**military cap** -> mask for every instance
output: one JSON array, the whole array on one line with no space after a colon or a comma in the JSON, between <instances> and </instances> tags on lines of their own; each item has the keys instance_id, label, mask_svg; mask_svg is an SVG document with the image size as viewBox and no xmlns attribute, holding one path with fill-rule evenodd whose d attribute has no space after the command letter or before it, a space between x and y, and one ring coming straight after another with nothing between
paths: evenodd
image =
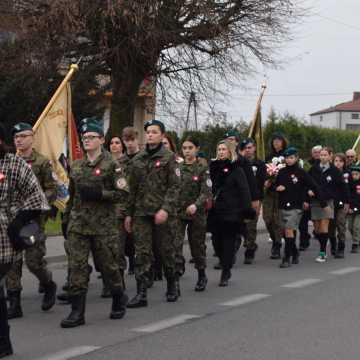
<instances>
[{"instance_id":1,"label":"military cap","mask_svg":"<svg viewBox=\"0 0 360 360\"><path fill-rule=\"evenodd\" d=\"M159 126L160 129L162 133L165 133L165 126L161 121L153 119L154 120L147 121L144 126L144 130L146 131L149 126L153 126L154 125Z\"/></svg>"},{"instance_id":2,"label":"military cap","mask_svg":"<svg viewBox=\"0 0 360 360\"><path fill-rule=\"evenodd\" d=\"M355 172L360 172L360 165L353 165L350 167L350 171L355 171L353 172L357 171Z\"/></svg>"},{"instance_id":3,"label":"military cap","mask_svg":"<svg viewBox=\"0 0 360 360\"><path fill-rule=\"evenodd\" d=\"M91 123L98 123L101 121L95 116L91 117L87 117L82 119L79 124L79 130L83 125Z\"/></svg>"},{"instance_id":4,"label":"military cap","mask_svg":"<svg viewBox=\"0 0 360 360\"><path fill-rule=\"evenodd\" d=\"M226 131L224 138L225 139L231 137L236 137L234 138L239 139L239 133L235 130L231 130L227 132Z\"/></svg>"},{"instance_id":5,"label":"military cap","mask_svg":"<svg viewBox=\"0 0 360 360\"><path fill-rule=\"evenodd\" d=\"M251 144L255 145L255 141L251 138L245 138L247 139L243 139L240 143L240 150L243 150L247 145Z\"/></svg>"},{"instance_id":6,"label":"military cap","mask_svg":"<svg viewBox=\"0 0 360 360\"><path fill-rule=\"evenodd\" d=\"M104 133L102 125L98 122L94 120L91 121L82 125L80 129L80 133L83 134L89 132L93 132L97 133L102 136L104 136Z\"/></svg>"},{"instance_id":7,"label":"military cap","mask_svg":"<svg viewBox=\"0 0 360 360\"><path fill-rule=\"evenodd\" d=\"M288 147L284 152L284 154L283 152L284 157L293 156L291 155L296 155L298 154L298 150L294 147Z\"/></svg>"},{"instance_id":8,"label":"military cap","mask_svg":"<svg viewBox=\"0 0 360 360\"><path fill-rule=\"evenodd\" d=\"M15 134L20 132L29 130L32 131L32 125L28 123L23 122L19 122L21 123L18 123L13 127L11 133L13 137Z\"/></svg>"}]
</instances>

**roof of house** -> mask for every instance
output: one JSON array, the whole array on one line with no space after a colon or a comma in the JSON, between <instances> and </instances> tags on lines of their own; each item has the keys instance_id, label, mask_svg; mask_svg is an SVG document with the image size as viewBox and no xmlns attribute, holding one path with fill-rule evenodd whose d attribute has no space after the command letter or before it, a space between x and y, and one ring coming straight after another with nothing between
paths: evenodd
<instances>
[{"instance_id":1,"label":"roof of house","mask_svg":"<svg viewBox=\"0 0 360 360\"><path fill-rule=\"evenodd\" d=\"M352 101L341 103L337 105L310 114L310 116L317 115L334 112L360 112L360 92L354 92Z\"/></svg>"}]
</instances>

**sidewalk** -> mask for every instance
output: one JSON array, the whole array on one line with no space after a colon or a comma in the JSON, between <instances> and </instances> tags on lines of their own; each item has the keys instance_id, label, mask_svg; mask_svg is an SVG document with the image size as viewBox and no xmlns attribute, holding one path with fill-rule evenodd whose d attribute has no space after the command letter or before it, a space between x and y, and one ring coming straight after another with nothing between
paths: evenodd
<instances>
[{"instance_id":1,"label":"sidewalk","mask_svg":"<svg viewBox=\"0 0 360 360\"><path fill-rule=\"evenodd\" d=\"M46 260L50 263L59 263L64 262L66 261L66 257L64 247L64 240L63 236L51 236L47 238L46 247L47 245L47 251ZM266 231L265 224L261 216L258 223L258 232L261 233L265 233Z\"/></svg>"}]
</instances>

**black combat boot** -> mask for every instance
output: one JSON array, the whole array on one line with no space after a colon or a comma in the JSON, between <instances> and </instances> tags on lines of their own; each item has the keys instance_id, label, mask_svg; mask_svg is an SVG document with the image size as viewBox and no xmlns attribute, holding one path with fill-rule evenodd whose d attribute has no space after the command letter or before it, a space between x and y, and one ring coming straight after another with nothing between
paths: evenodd
<instances>
[{"instance_id":1,"label":"black combat boot","mask_svg":"<svg viewBox=\"0 0 360 360\"><path fill-rule=\"evenodd\" d=\"M199 269L198 272L198 280L195 287L195 291L197 292L201 292L205 290L207 285L208 279L205 273L205 269Z\"/></svg>"},{"instance_id":2,"label":"black combat boot","mask_svg":"<svg viewBox=\"0 0 360 360\"><path fill-rule=\"evenodd\" d=\"M5 298L1 297L0 299L0 358L3 358L12 354L13 354L12 346L10 341L9 330L8 322L7 317L7 307ZM2 289L0 289L0 292L2 292ZM3 294L0 294L0 296L3 296Z\"/></svg>"},{"instance_id":3,"label":"black combat boot","mask_svg":"<svg viewBox=\"0 0 360 360\"><path fill-rule=\"evenodd\" d=\"M284 257L282 260L282 261L279 267L282 268L287 268L291 267L290 258Z\"/></svg>"},{"instance_id":4,"label":"black combat boot","mask_svg":"<svg viewBox=\"0 0 360 360\"><path fill-rule=\"evenodd\" d=\"M70 296L68 292L65 291L57 295L57 299L63 303L66 304L70 304Z\"/></svg>"},{"instance_id":5,"label":"black combat boot","mask_svg":"<svg viewBox=\"0 0 360 360\"><path fill-rule=\"evenodd\" d=\"M290 262L290 258L292 253L293 248L293 244L292 242L293 238L285 238L285 243L284 256L280 265L280 268L288 268L291 266Z\"/></svg>"},{"instance_id":6,"label":"black combat boot","mask_svg":"<svg viewBox=\"0 0 360 360\"><path fill-rule=\"evenodd\" d=\"M245 251L244 257L244 264L249 265L253 264L253 263L255 257L255 253L256 251L258 246L256 244L256 247L252 249L248 249L248 247Z\"/></svg>"},{"instance_id":7,"label":"black combat boot","mask_svg":"<svg viewBox=\"0 0 360 360\"><path fill-rule=\"evenodd\" d=\"M219 284L220 287L224 287L228 286L228 282L231 277L231 273L230 269L226 270L222 270L221 275L220 281Z\"/></svg>"},{"instance_id":8,"label":"black combat boot","mask_svg":"<svg viewBox=\"0 0 360 360\"><path fill-rule=\"evenodd\" d=\"M331 255L335 257L336 253L336 238L334 237L330 237L329 240L330 240L331 250Z\"/></svg>"},{"instance_id":9,"label":"black combat boot","mask_svg":"<svg viewBox=\"0 0 360 360\"><path fill-rule=\"evenodd\" d=\"M296 245L296 240L294 237L291 242L292 254L292 264L299 264L299 251Z\"/></svg>"},{"instance_id":10,"label":"black combat boot","mask_svg":"<svg viewBox=\"0 0 360 360\"><path fill-rule=\"evenodd\" d=\"M57 287L56 283L51 280L49 283L43 285L45 291L41 307L43 311L47 311L51 309L54 305L56 300L56 293Z\"/></svg>"},{"instance_id":11,"label":"black combat boot","mask_svg":"<svg viewBox=\"0 0 360 360\"><path fill-rule=\"evenodd\" d=\"M358 252L358 246L359 248L358 244L352 244L351 254L352 253L357 254Z\"/></svg>"},{"instance_id":12,"label":"black combat boot","mask_svg":"<svg viewBox=\"0 0 360 360\"><path fill-rule=\"evenodd\" d=\"M84 316L85 312L86 296L86 294L83 294L79 295L71 296L71 311L68 317L67 318L62 320L61 323L61 327L64 328L71 328L83 325L85 324L85 320Z\"/></svg>"},{"instance_id":13,"label":"black combat boot","mask_svg":"<svg viewBox=\"0 0 360 360\"><path fill-rule=\"evenodd\" d=\"M137 280L137 294L128 302L127 307L128 308L137 308L144 307L148 306L147 295L147 282L143 280Z\"/></svg>"},{"instance_id":14,"label":"black combat boot","mask_svg":"<svg viewBox=\"0 0 360 360\"><path fill-rule=\"evenodd\" d=\"M273 242L270 259L272 259L276 260L281 258L281 243L275 243Z\"/></svg>"},{"instance_id":15,"label":"black combat boot","mask_svg":"<svg viewBox=\"0 0 360 360\"><path fill-rule=\"evenodd\" d=\"M344 258L345 242L339 240L338 245L337 252L336 250L335 258L339 259L343 259Z\"/></svg>"},{"instance_id":16,"label":"black combat boot","mask_svg":"<svg viewBox=\"0 0 360 360\"><path fill-rule=\"evenodd\" d=\"M135 257L133 256L129 256L128 259L128 275L134 275L135 273Z\"/></svg>"},{"instance_id":17,"label":"black combat boot","mask_svg":"<svg viewBox=\"0 0 360 360\"><path fill-rule=\"evenodd\" d=\"M8 319L20 318L23 317L23 314L21 306L21 292L17 290L13 291L14 290L7 290L7 295L9 303L8 311Z\"/></svg>"},{"instance_id":18,"label":"black combat boot","mask_svg":"<svg viewBox=\"0 0 360 360\"><path fill-rule=\"evenodd\" d=\"M167 302L176 302L179 296L180 290L180 288L179 281L177 276L167 276L167 289L166 296Z\"/></svg>"},{"instance_id":19,"label":"black combat boot","mask_svg":"<svg viewBox=\"0 0 360 360\"><path fill-rule=\"evenodd\" d=\"M38 288L38 293L41 294L42 294L46 291L45 290L42 284L40 282Z\"/></svg>"},{"instance_id":20,"label":"black combat boot","mask_svg":"<svg viewBox=\"0 0 360 360\"><path fill-rule=\"evenodd\" d=\"M122 291L112 295L113 300L112 301L112 306L110 315L110 319L122 319L124 316L126 312L126 308L128 301L128 296Z\"/></svg>"}]
</instances>

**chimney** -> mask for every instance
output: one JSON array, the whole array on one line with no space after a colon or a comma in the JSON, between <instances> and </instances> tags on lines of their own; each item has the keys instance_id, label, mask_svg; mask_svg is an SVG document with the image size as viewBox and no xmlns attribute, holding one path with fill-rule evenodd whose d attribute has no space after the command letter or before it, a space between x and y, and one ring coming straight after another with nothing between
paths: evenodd
<instances>
[{"instance_id":1,"label":"chimney","mask_svg":"<svg viewBox=\"0 0 360 360\"><path fill-rule=\"evenodd\" d=\"M354 92L353 95L353 101L360 101L360 92Z\"/></svg>"}]
</instances>

